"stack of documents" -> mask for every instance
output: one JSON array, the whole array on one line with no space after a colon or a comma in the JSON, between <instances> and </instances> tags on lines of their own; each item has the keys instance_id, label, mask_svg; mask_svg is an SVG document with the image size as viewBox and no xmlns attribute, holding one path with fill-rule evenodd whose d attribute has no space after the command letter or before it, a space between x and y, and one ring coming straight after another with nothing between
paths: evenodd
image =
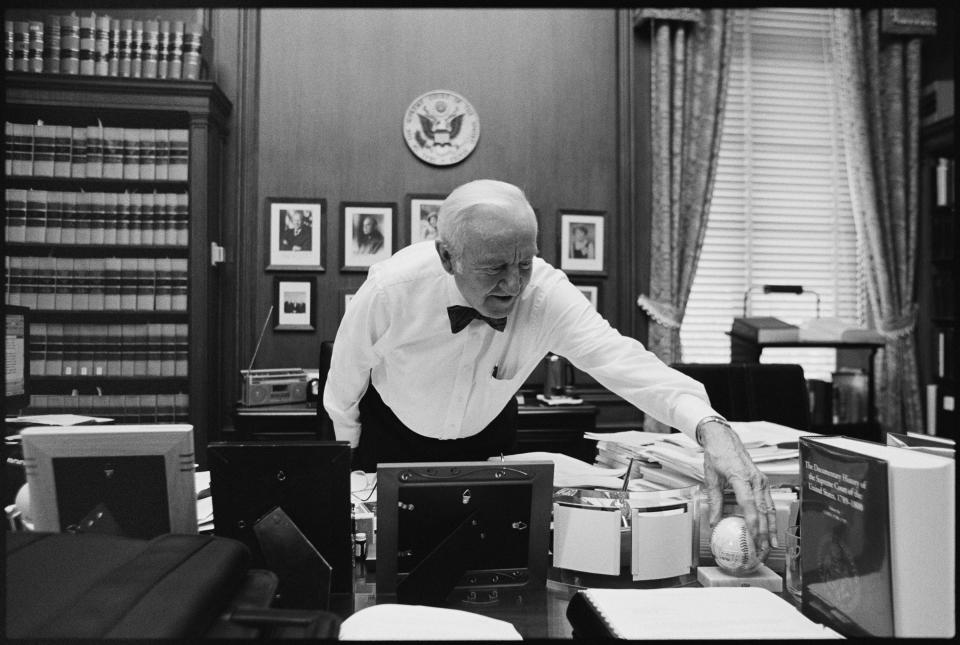
<instances>
[{"instance_id":1,"label":"stack of documents","mask_svg":"<svg viewBox=\"0 0 960 645\"><path fill-rule=\"evenodd\" d=\"M583 638L614 638L634 640L681 639L779 639L842 638L836 632L807 618L787 601L770 591L756 587L712 587L707 588L633 589L590 589L578 592L571 600L567 610L567 616L576 633Z\"/></svg>"},{"instance_id":2,"label":"stack of documents","mask_svg":"<svg viewBox=\"0 0 960 645\"><path fill-rule=\"evenodd\" d=\"M702 483L704 479L702 448L686 435L679 433L670 434L630 431L614 433L586 433L585 438L598 440L597 464L603 466L626 464L631 457L638 459L640 473L651 485L672 488ZM764 421L730 422L759 470L765 474L772 486L799 485L798 441L801 435L815 434Z\"/></svg>"}]
</instances>

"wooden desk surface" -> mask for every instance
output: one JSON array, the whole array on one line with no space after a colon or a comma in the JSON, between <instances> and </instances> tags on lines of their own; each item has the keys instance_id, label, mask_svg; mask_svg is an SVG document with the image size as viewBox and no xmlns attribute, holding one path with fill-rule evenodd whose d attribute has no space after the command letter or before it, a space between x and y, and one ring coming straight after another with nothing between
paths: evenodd
<instances>
[{"instance_id":1,"label":"wooden desk surface","mask_svg":"<svg viewBox=\"0 0 960 645\"><path fill-rule=\"evenodd\" d=\"M547 588L519 591L502 590L496 603L477 603L461 602L448 604L448 608L474 612L482 615L511 623L525 639L568 639L572 637L572 629L566 617L567 605L575 590L571 588L559 588L548 582ZM355 570L353 597L340 596L332 599L330 609L343 619L364 608L377 604L375 573L364 568L360 571Z\"/></svg>"},{"instance_id":2,"label":"wooden desk surface","mask_svg":"<svg viewBox=\"0 0 960 645\"><path fill-rule=\"evenodd\" d=\"M536 639L572 639L572 627L566 616L567 605L580 586L566 583L568 576L563 576L552 568L544 589L517 591L502 591L498 602L491 604L462 602L449 604L445 607L469 611L511 623L525 640ZM353 596L339 596L331 600L330 610L343 619L364 608L377 604L375 572L363 567L354 571ZM635 583L628 586L636 588L701 587L694 574L665 580ZM799 603L785 591L778 594L792 604L799 611Z\"/></svg>"}]
</instances>

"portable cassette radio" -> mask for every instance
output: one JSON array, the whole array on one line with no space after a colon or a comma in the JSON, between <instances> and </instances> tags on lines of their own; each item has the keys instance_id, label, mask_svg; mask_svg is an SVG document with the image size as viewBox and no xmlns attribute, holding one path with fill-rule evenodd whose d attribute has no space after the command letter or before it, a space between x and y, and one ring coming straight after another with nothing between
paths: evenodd
<instances>
[{"instance_id":1,"label":"portable cassette radio","mask_svg":"<svg viewBox=\"0 0 960 645\"><path fill-rule=\"evenodd\" d=\"M301 368L241 370L242 384L241 403L246 406L273 405L306 401L307 397L308 379L305 371Z\"/></svg>"}]
</instances>

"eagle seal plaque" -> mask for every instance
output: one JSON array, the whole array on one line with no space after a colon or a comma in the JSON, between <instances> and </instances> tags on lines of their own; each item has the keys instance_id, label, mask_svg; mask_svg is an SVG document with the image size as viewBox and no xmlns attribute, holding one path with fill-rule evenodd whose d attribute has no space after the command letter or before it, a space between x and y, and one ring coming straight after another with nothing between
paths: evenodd
<instances>
[{"instance_id":1,"label":"eagle seal plaque","mask_svg":"<svg viewBox=\"0 0 960 645\"><path fill-rule=\"evenodd\" d=\"M412 153L426 163L439 166L449 166L460 162L472 153L477 144L480 132L479 118L473 106L460 94L447 90L435 90L423 94L415 99L406 110L403 121L403 136Z\"/></svg>"}]
</instances>

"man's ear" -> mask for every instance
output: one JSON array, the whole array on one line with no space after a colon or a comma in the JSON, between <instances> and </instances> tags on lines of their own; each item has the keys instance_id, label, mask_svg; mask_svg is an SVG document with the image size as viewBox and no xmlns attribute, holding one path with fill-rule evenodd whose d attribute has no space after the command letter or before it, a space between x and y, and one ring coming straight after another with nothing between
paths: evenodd
<instances>
[{"instance_id":1,"label":"man's ear","mask_svg":"<svg viewBox=\"0 0 960 645\"><path fill-rule=\"evenodd\" d=\"M445 271L452 275L454 274L453 265L453 259L451 254L447 247L439 240L435 240L435 247L441 260L441 262Z\"/></svg>"}]
</instances>

